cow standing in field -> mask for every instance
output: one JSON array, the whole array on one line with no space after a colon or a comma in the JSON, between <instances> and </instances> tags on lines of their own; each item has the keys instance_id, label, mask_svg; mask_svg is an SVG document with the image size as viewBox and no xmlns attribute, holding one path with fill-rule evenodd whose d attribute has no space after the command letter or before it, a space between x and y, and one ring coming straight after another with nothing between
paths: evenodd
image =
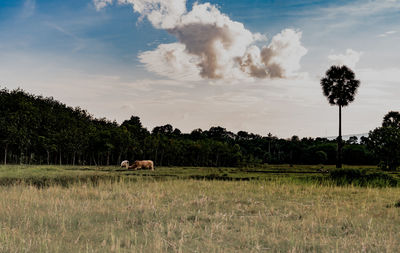
<instances>
[{"instance_id":1,"label":"cow standing in field","mask_svg":"<svg viewBox=\"0 0 400 253\"><path fill-rule=\"evenodd\" d=\"M139 161L140 160L135 161L132 165L129 165L129 161L126 160L121 163L121 167L124 167L128 169L132 169L136 170L141 169L155 170L153 161L149 160L145 160Z\"/></svg>"}]
</instances>

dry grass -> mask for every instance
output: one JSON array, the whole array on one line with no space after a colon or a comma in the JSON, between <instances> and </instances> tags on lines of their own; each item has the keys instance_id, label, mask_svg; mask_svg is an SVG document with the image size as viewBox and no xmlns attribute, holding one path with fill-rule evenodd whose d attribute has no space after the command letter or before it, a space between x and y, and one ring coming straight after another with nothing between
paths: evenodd
<instances>
[{"instance_id":1,"label":"dry grass","mask_svg":"<svg viewBox=\"0 0 400 253\"><path fill-rule=\"evenodd\" d=\"M267 182L261 181L235 182L182 180L171 180L167 181L141 181L133 183L101 183L96 187L83 184L71 186L67 188L58 186L40 189L25 185L18 185L7 187L0 187L0 252L327 252L398 252L400 245L400 209L394 205L400 198L400 188L385 188L379 189L347 187L336 187L290 184L277 181Z\"/></svg>"}]
</instances>

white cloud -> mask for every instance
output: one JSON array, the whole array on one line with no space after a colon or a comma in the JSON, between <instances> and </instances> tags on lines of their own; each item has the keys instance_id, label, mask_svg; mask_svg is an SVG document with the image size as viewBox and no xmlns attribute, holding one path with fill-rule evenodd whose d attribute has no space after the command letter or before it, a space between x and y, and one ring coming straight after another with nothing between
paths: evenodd
<instances>
[{"instance_id":1,"label":"white cloud","mask_svg":"<svg viewBox=\"0 0 400 253\"><path fill-rule=\"evenodd\" d=\"M93 3L96 9L99 10L107 6L108 5L113 3L113 0L93 0Z\"/></svg>"},{"instance_id":2,"label":"white cloud","mask_svg":"<svg viewBox=\"0 0 400 253\"><path fill-rule=\"evenodd\" d=\"M323 7L317 8L311 8L302 12L306 21L313 25L315 30L313 30L319 34L324 34L324 36L328 37L337 32L342 32L350 27L359 28L359 26L368 25L367 31L370 31L374 29L374 22L382 28L381 20L385 20L390 16L396 17L397 13L400 9L400 1L384 0L357 0L355 1L340 1L340 4L333 1L328 5L323 5ZM315 26L320 26L323 25L323 29L316 29ZM352 33L362 32L362 30L353 30Z\"/></svg>"},{"instance_id":3,"label":"white cloud","mask_svg":"<svg viewBox=\"0 0 400 253\"><path fill-rule=\"evenodd\" d=\"M159 75L168 77L172 79L181 80L192 81L196 81L200 80L200 69L196 65L201 61L197 56L193 56L185 52L185 45L178 43L172 43L170 44L162 44L158 46L156 50L143 52L144 53L139 54L140 61L145 64L146 69Z\"/></svg>"},{"instance_id":4,"label":"white cloud","mask_svg":"<svg viewBox=\"0 0 400 253\"><path fill-rule=\"evenodd\" d=\"M354 68L359 61L361 57L363 54L363 52L358 52L354 50L350 49L347 49L345 54L331 55L328 56L328 58L333 65L345 65L351 68Z\"/></svg>"},{"instance_id":5,"label":"white cloud","mask_svg":"<svg viewBox=\"0 0 400 253\"><path fill-rule=\"evenodd\" d=\"M141 14L141 18L147 17L147 18L153 25L155 27L159 29L170 29L175 27L179 22L181 17L186 11L186 0L117 0L121 4L131 4L134 11Z\"/></svg>"},{"instance_id":6,"label":"white cloud","mask_svg":"<svg viewBox=\"0 0 400 253\"><path fill-rule=\"evenodd\" d=\"M294 75L296 71L300 70L300 61L303 56L307 53L307 49L303 47L300 40L302 36L302 33L291 29L285 29L279 35L274 36L269 47L274 53L274 54L271 60L272 62L281 66L284 71L286 71L285 76L290 76Z\"/></svg>"},{"instance_id":7,"label":"white cloud","mask_svg":"<svg viewBox=\"0 0 400 253\"><path fill-rule=\"evenodd\" d=\"M322 10L324 15L321 15L326 18L331 18L344 15L352 17L357 16L366 16L370 15L384 12L388 10L392 10L395 11L400 9L400 1L396 0L370 0L368 1L360 1L352 2L346 5L335 7L323 8Z\"/></svg>"},{"instance_id":8,"label":"white cloud","mask_svg":"<svg viewBox=\"0 0 400 253\"><path fill-rule=\"evenodd\" d=\"M261 49L254 44L267 39L259 33L253 33L246 29L243 24L232 20L215 6L209 3L200 4L195 3L189 12L186 8L186 0L117 0L121 4L131 4L134 11L140 14L142 19L147 18L156 29L164 29L177 38L179 42L168 44L160 44L155 50L143 52L139 56L141 61L149 71L174 79L181 80L217 79L224 80L252 80L256 78L283 78L294 75L300 68L300 61L307 51L301 44L300 40L303 33L289 29L285 29L279 34L273 37L270 43ZM112 1L95 0L95 4L103 7Z\"/></svg>"},{"instance_id":9,"label":"white cloud","mask_svg":"<svg viewBox=\"0 0 400 253\"><path fill-rule=\"evenodd\" d=\"M397 33L397 31L391 30L393 31L388 31L377 36L380 37L386 37Z\"/></svg>"}]
</instances>

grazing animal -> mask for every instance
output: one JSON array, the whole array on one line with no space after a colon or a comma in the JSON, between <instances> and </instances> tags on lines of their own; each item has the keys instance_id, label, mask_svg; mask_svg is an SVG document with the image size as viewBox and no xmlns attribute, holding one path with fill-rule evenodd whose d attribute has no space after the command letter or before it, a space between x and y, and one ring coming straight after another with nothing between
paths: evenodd
<instances>
[{"instance_id":1,"label":"grazing animal","mask_svg":"<svg viewBox=\"0 0 400 253\"><path fill-rule=\"evenodd\" d=\"M121 167L123 167L128 168L129 166L129 161L127 160L125 160L121 162Z\"/></svg>"},{"instance_id":2,"label":"grazing animal","mask_svg":"<svg viewBox=\"0 0 400 253\"><path fill-rule=\"evenodd\" d=\"M132 165L127 168L131 169L135 169L133 170L142 169L155 170L153 161L149 160L144 160L140 161L136 160Z\"/></svg>"}]
</instances>

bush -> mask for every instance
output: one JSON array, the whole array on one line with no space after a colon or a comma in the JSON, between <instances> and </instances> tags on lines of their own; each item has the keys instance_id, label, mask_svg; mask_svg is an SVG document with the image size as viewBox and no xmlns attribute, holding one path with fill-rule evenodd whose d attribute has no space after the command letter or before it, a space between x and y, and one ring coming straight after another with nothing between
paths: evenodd
<instances>
[{"instance_id":1,"label":"bush","mask_svg":"<svg viewBox=\"0 0 400 253\"><path fill-rule=\"evenodd\" d=\"M337 144L333 143L323 143L325 144L320 144L312 146L308 148L307 148L302 157L302 161L307 164L335 164L336 160L336 154Z\"/></svg>"},{"instance_id":2,"label":"bush","mask_svg":"<svg viewBox=\"0 0 400 253\"><path fill-rule=\"evenodd\" d=\"M343 147L343 160L344 164L353 165L372 164L376 164L376 161L373 156L372 153L367 150L365 145L355 144L348 144Z\"/></svg>"},{"instance_id":3,"label":"bush","mask_svg":"<svg viewBox=\"0 0 400 253\"><path fill-rule=\"evenodd\" d=\"M327 156L326 152L320 150L315 153L316 159L318 162L318 164L325 164L328 159L328 154Z\"/></svg>"},{"instance_id":4,"label":"bush","mask_svg":"<svg viewBox=\"0 0 400 253\"><path fill-rule=\"evenodd\" d=\"M329 178L337 184L341 186L346 185L352 185L364 187L394 187L398 185L398 181L390 175L382 172L373 172L369 174L367 170L355 169L335 169L330 171Z\"/></svg>"}]
</instances>

